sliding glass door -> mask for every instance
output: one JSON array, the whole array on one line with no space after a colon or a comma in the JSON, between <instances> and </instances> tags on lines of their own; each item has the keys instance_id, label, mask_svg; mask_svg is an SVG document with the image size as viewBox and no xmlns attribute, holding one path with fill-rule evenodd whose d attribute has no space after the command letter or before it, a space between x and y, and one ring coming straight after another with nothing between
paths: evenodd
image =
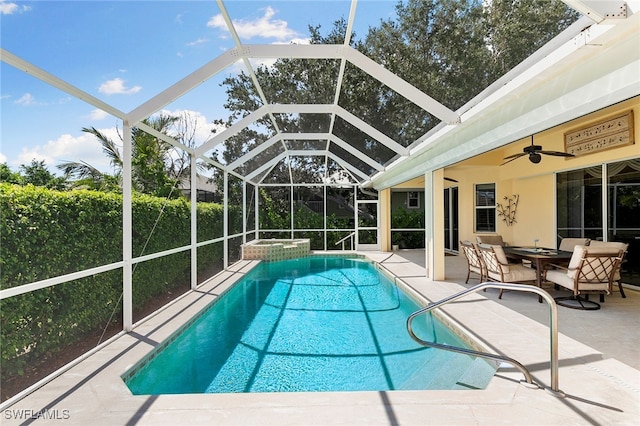
<instances>
[{"instance_id":1,"label":"sliding glass door","mask_svg":"<svg viewBox=\"0 0 640 426\"><path fill-rule=\"evenodd\" d=\"M627 256L622 268L623 283L640 285L640 158L556 174L557 220L557 230L558 242L564 237L586 237L594 240L621 241L629 244Z\"/></svg>"},{"instance_id":2,"label":"sliding glass door","mask_svg":"<svg viewBox=\"0 0 640 426\"><path fill-rule=\"evenodd\" d=\"M608 197L607 205L608 209L607 241L621 241L629 244L628 253L622 267L623 282L640 286L640 159L610 164L606 165L607 173Z\"/></svg>"}]
</instances>

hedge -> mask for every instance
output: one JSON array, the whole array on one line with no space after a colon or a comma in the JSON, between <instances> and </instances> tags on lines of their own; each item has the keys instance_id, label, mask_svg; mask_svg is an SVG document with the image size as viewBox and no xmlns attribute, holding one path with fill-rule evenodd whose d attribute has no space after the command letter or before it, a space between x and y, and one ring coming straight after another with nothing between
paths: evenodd
<instances>
[{"instance_id":1,"label":"hedge","mask_svg":"<svg viewBox=\"0 0 640 426\"><path fill-rule=\"evenodd\" d=\"M31 186L24 187L2 183L0 187L0 290L119 261L122 257L122 195L82 190L62 192ZM117 320L121 318L122 269L118 269L2 300L0 308L1 358L1 377L3 382L13 376L23 374L26 365L34 366L45 361L47 356L103 330L115 310ZM186 199L167 200L144 195L134 195L132 203L133 221L133 257L140 256L190 244L190 205ZM134 265L133 288L134 313L152 298L181 286L189 286L191 252L187 251ZM198 242L222 236L223 208L220 204L198 203ZM210 244L198 249L198 273L222 262L222 244ZM230 228L241 226L241 209L230 207Z\"/></svg>"}]
</instances>

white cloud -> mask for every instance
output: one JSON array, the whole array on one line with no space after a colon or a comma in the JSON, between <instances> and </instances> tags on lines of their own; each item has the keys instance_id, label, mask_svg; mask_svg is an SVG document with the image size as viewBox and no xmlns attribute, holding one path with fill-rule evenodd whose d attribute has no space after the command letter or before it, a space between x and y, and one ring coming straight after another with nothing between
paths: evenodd
<instances>
[{"instance_id":1,"label":"white cloud","mask_svg":"<svg viewBox=\"0 0 640 426\"><path fill-rule=\"evenodd\" d=\"M195 132L194 137L196 145L200 145L210 138L212 135L211 131L215 126L207 119L205 115L200 112L191 110L182 110L178 109L173 111L167 110L162 110L161 113L179 117L188 116L189 120L189 125L195 125Z\"/></svg>"},{"instance_id":2,"label":"white cloud","mask_svg":"<svg viewBox=\"0 0 640 426\"><path fill-rule=\"evenodd\" d=\"M89 116L89 118L93 121L99 121L104 119L110 116L110 114L100 109L96 109L92 110Z\"/></svg>"},{"instance_id":3,"label":"white cloud","mask_svg":"<svg viewBox=\"0 0 640 426\"><path fill-rule=\"evenodd\" d=\"M258 37L277 40L282 42L299 37L299 35L296 31L288 27L288 22L280 19L273 19L277 11L269 6L264 9L264 16L251 20L247 20L241 19L232 21L236 31L241 38L250 39ZM222 15L219 14L214 16L207 22L207 26L227 31L229 31Z\"/></svg>"},{"instance_id":4,"label":"white cloud","mask_svg":"<svg viewBox=\"0 0 640 426\"><path fill-rule=\"evenodd\" d=\"M54 140L50 140L44 145L23 148L13 166L18 166L22 164L30 164L33 159L40 161L44 160L50 171L60 174L56 166L63 161L83 161L95 167L99 170L108 173L112 173L108 158L102 151L102 146L92 134L84 133L78 136L74 136L69 134L63 134ZM99 130L118 144L119 139L115 128L101 129Z\"/></svg>"},{"instance_id":5,"label":"white cloud","mask_svg":"<svg viewBox=\"0 0 640 426\"><path fill-rule=\"evenodd\" d=\"M6 155L4 155L1 151L0 153L0 163L4 163L7 162L7 158Z\"/></svg>"},{"instance_id":6,"label":"white cloud","mask_svg":"<svg viewBox=\"0 0 640 426\"><path fill-rule=\"evenodd\" d=\"M116 79L109 80L101 84L99 88L99 92L109 95L116 94L134 94L140 91L143 88L140 86L135 86L128 89L125 85L125 81L119 78L114 78Z\"/></svg>"},{"instance_id":7,"label":"white cloud","mask_svg":"<svg viewBox=\"0 0 640 426\"><path fill-rule=\"evenodd\" d=\"M0 1L0 15L8 15L16 13L22 13L31 10L31 6L19 6L18 4L11 2Z\"/></svg>"},{"instance_id":8,"label":"white cloud","mask_svg":"<svg viewBox=\"0 0 640 426\"><path fill-rule=\"evenodd\" d=\"M13 102L16 104L27 106L36 105L37 103L34 97L29 93L25 93L22 97Z\"/></svg>"},{"instance_id":9,"label":"white cloud","mask_svg":"<svg viewBox=\"0 0 640 426\"><path fill-rule=\"evenodd\" d=\"M208 39L204 38L198 38L198 39L191 42L186 43L187 46L194 46L208 42Z\"/></svg>"}]
</instances>

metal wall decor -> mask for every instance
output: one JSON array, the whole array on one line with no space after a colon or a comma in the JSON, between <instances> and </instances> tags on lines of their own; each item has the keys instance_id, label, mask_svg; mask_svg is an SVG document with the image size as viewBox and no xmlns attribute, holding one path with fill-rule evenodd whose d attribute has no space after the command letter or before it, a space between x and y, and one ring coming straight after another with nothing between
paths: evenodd
<instances>
[{"instance_id":1,"label":"metal wall decor","mask_svg":"<svg viewBox=\"0 0 640 426\"><path fill-rule=\"evenodd\" d=\"M519 200L519 195L514 193L511 197L505 196L503 199L505 203L496 203L498 216L502 218L503 222L505 222L508 227L516 223L516 212Z\"/></svg>"}]
</instances>

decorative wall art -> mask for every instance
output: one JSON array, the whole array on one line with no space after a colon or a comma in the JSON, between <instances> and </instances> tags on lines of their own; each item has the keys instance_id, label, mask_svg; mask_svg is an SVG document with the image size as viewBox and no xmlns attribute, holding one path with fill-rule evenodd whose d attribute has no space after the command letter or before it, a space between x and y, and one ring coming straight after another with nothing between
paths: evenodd
<instances>
[{"instance_id":1,"label":"decorative wall art","mask_svg":"<svg viewBox=\"0 0 640 426\"><path fill-rule=\"evenodd\" d=\"M508 227L516 223L516 212L519 199L519 194L515 194L510 197L506 196L503 199L505 203L496 203L498 216L502 218L503 222L505 222Z\"/></svg>"},{"instance_id":2,"label":"decorative wall art","mask_svg":"<svg viewBox=\"0 0 640 426\"><path fill-rule=\"evenodd\" d=\"M630 111L624 114L599 123L590 125L570 132L565 133L565 151L576 156L584 155L610 149L634 144L634 135L633 126L634 122L633 111Z\"/></svg>"}]
</instances>

